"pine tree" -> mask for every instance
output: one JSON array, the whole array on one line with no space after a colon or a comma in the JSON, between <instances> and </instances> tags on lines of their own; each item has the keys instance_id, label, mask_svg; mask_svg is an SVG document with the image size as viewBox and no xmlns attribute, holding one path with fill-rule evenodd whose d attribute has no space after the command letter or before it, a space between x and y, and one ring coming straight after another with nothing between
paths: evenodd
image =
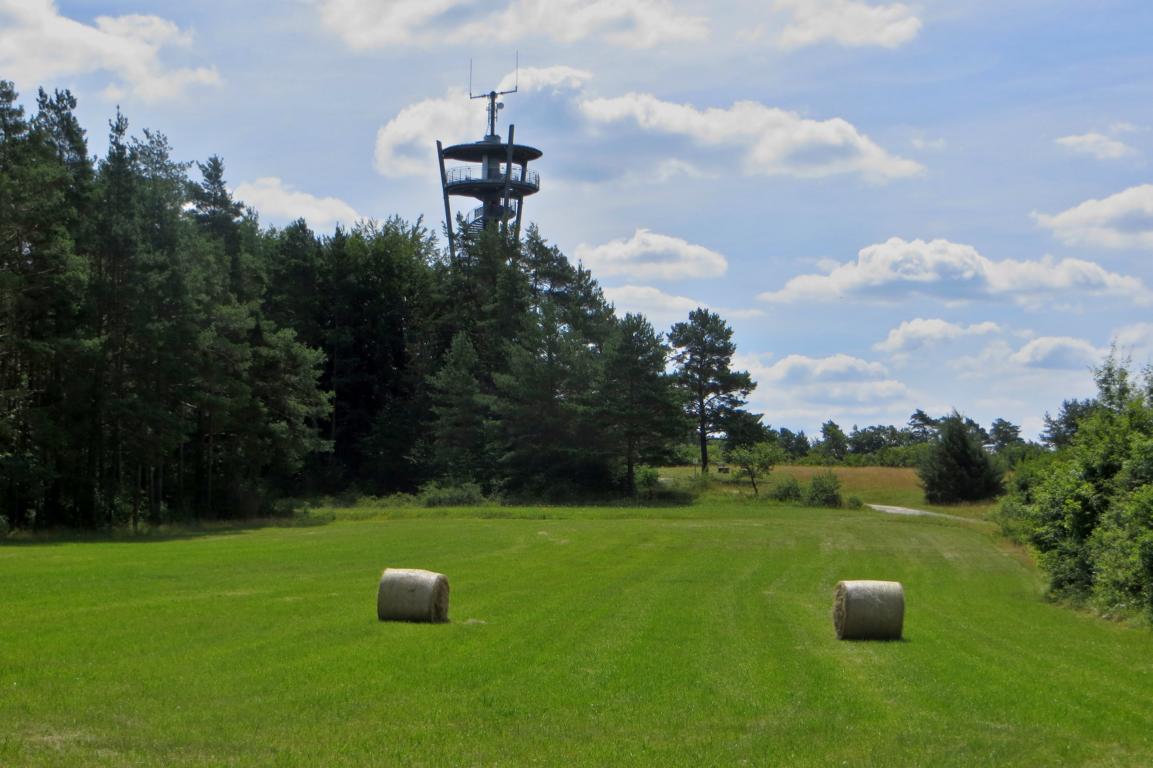
<instances>
[{"instance_id":1,"label":"pine tree","mask_svg":"<svg viewBox=\"0 0 1153 768\"><path fill-rule=\"evenodd\" d=\"M917 471L925 492L926 500L932 503L950 503L985 500L995 497L1003 491L1002 474L982 447L977 437L956 411L940 421L939 435Z\"/></svg>"},{"instance_id":2,"label":"pine tree","mask_svg":"<svg viewBox=\"0 0 1153 768\"><path fill-rule=\"evenodd\" d=\"M635 470L638 462L660 455L684 432L684 420L671 378L665 372L668 349L647 320L642 315L626 314L609 338L604 351L604 372L599 395L603 424L625 469L625 491L631 495L635 494Z\"/></svg>"},{"instance_id":3,"label":"pine tree","mask_svg":"<svg viewBox=\"0 0 1153 768\"><path fill-rule=\"evenodd\" d=\"M720 316L703 308L698 308L690 313L688 321L675 324L668 338L675 351L673 358L677 366L678 383L685 395L685 410L695 425L699 443L702 472L708 472L708 438L723 429L724 421L732 411L743 405L748 395L756 386L747 372L731 370L731 361L736 348L732 340L732 330Z\"/></svg>"},{"instance_id":4,"label":"pine tree","mask_svg":"<svg viewBox=\"0 0 1153 768\"><path fill-rule=\"evenodd\" d=\"M474 482L487 486L491 485L494 473L490 453L489 399L483 394L481 384L476 375L479 360L467 334L462 331L456 335L439 371L429 379L433 402L432 409L435 419L432 427L433 459L440 474L454 484Z\"/></svg>"}]
</instances>

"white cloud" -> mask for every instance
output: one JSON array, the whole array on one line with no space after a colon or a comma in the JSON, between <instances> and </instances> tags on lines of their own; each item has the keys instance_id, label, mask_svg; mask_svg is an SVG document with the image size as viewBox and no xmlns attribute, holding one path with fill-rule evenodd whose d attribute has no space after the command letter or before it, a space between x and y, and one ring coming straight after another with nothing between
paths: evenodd
<instances>
[{"instance_id":1,"label":"white cloud","mask_svg":"<svg viewBox=\"0 0 1153 768\"><path fill-rule=\"evenodd\" d=\"M923 136L916 136L911 139L911 143L914 148L921 151L942 151L947 148L947 141L943 138L930 139Z\"/></svg>"},{"instance_id":2,"label":"white cloud","mask_svg":"<svg viewBox=\"0 0 1153 768\"><path fill-rule=\"evenodd\" d=\"M1113 341L1122 355L1130 355L1139 366L1153 363L1153 323L1146 323L1142 322L1124 326L1116 330L1113 336Z\"/></svg>"},{"instance_id":3,"label":"white cloud","mask_svg":"<svg viewBox=\"0 0 1153 768\"><path fill-rule=\"evenodd\" d=\"M821 121L804 118L796 113L750 101L739 101L727 109L711 108L699 109L691 105L668 102L649 94L630 93L620 97L584 100L579 106L585 117L595 123L633 122L643 130L687 137L699 145L710 147L730 146L744 149L745 174L787 175L805 178L815 178L857 172L874 181L913 176L925 170L920 164L888 153L844 119L836 118Z\"/></svg>"},{"instance_id":4,"label":"white cloud","mask_svg":"<svg viewBox=\"0 0 1153 768\"><path fill-rule=\"evenodd\" d=\"M774 362L761 355L734 355L733 369L746 370L759 385L750 398L750 409L766 413L766 421L779 424L818 424L829 418L843 422L845 429L853 422L871 423L901 419L915 407L916 395L902 382L891 377L883 365L846 354L819 357L791 354Z\"/></svg>"},{"instance_id":5,"label":"white cloud","mask_svg":"<svg viewBox=\"0 0 1153 768\"><path fill-rule=\"evenodd\" d=\"M759 298L767 302L826 301L849 298L891 302L914 295L930 296L949 301L1008 298L1027 306L1036 306L1040 300L1053 295L1111 297L1143 304L1153 303L1153 295L1138 278L1109 272L1093 262L1073 259L1056 260L1047 256L1038 261L989 260L971 246L940 240L927 241L892 238L886 242L866 247L859 252L857 260L838 265L826 275L804 275L793 278L780 290L761 294Z\"/></svg>"},{"instance_id":6,"label":"white cloud","mask_svg":"<svg viewBox=\"0 0 1153 768\"><path fill-rule=\"evenodd\" d=\"M599 277L622 275L642 279L668 280L718 277L725 274L728 264L724 256L703 246L690 243L682 239L638 228L631 238L614 240L598 246L578 245L574 256Z\"/></svg>"},{"instance_id":7,"label":"white cloud","mask_svg":"<svg viewBox=\"0 0 1153 768\"><path fill-rule=\"evenodd\" d=\"M435 140L440 139L447 144L473 139L485 133L484 114L463 90L451 89L445 97L425 100L409 105L378 130L375 147L374 164L377 171L387 177L424 176L435 166ZM526 68L519 71L519 86L521 90L532 91L579 89L592 76L589 72L565 66L544 68ZM502 79L501 89L511 86L513 74Z\"/></svg>"},{"instance_id":8,"label":"white cloud","mask_svg":"<svg viewBox=\"0 0 1153 768\"><path fill-rule=\"evenodd\" d=\"M429 46L475 42L479 39L501 42L544 37L562 43L572 43L594 37L623 47L646 48L664 43L700 40L708 36L707 20L702 17L680 14L668 0L513 0L497 5L479 16L474 11L478 5L468 0L316 0L323 23L353 49L364 50L395 46ZM456 18L468 18L466 22L457 22Z\"/></svg>"},{"instance_id":9,"label":"white cloud","mask_svg":"<svg viewBox=\"0 0 1153 768\"><path fill-rule=\"evenodd\" d=\"M837 354L822 358L814 358L792 353L764 369L763 374L766 380L774 383L793 384L825 383L834 382L839 383L866 380L875 380L885 376L887 372L884 365L844 354Z\"/></svg>"},{"instance_id":10,"label":"white cloud","mask_svg":"<svg viewBox=\"0 0 1153 768\"><path fill-rule=\"evenodd\" d=\"M0 70L23 87L33 87L58 78L101 72L109 73L117 79L104 90L109 98L122 98L130 95L146 101L157 101L177 97L190 85L217 85L221 80L215 67L166 69L160 61L160 51L167 46L188 46L192 37L172 22L157 16L133 15L97 18L95 26L87 25L61 15L52 0L0 0Z\"/></svg>"},{"instance_id":11,"label":"white cloud","mask_svg":"<svg viewBox=\"0 0 1153 768\"><path fill-rule=\"evenodd\" d=\"M349 204L335 197L318 197L291 187L276 177L261 177L252 182L239 184L234 192L234 196L267 217L280 221L291 221L303 217L313 229L328 229L339 223L350 225L362 218Z\"/></svg>"},{"instance_id":12,"label":"white cloud","mask_svg":"<svg viewBox=\"0 0 1153 768\"><path fill-rule=\"evenodd\" d=\"M551 66L553 67L537 68L527 67L508 74L503 78L497 88L499 92L516 87L530 91L541 91L552 89L556 91L580 89L592 76L591 72L564 65Z\"/></svg>"},{"instance_id":13,"label":"white cloud","mask_svg":"<svg viewBox=\"0 0 1153 768\"><path fill-rule=\"evenodd\" d=\"M1102 200L1091 199L1063 212L1053 215L1042 214L1034 212L1032 216L1036 222L1052 231L1057 238L1068 245L1117 248L1153 248L1153 183L1128 188Z\"/></svg>"},{"instance_id":14,"label":"white cloud","mask_svg":"<svg viewBox=\"0 0 1153 768\"><path fill-rule=\"evenodd\" d=\"M603 289L605 297L618 309L618 313L629 312L644 314L656 328L663 328L687 319L689 313L700 307L711 309L726 318L746 318L759 316L763 314L759 309L746 309L716 308L696 299L664 293L655 287L627 285L616 287L607 287Z\"/></svg>"},{"instance_id":15,"label":"white cloud","mask_svg":"<svg viewBox=\"0 0 1153 768\"><path fill-rule=\"evenodd\" d=\"M1086 370L1100 363L1106 352L1097 348L1087 341L1070 337L1041 337L1030 341L1010 357L1010 361L1018 365L1029 368L1065 370Z\"/></svg>"},{"instance_id":16,"label":"white cloud","mask_svg":"<svg viewBox=\"0 0 1153 768\"><path fill-rule=\"evenodd\" d=\"M742 149L745 174L788 175L809 179L856 172L875 182L919 174L924 169L919 163L891 155L843 119L814 120L754 102L738 102L728 109L704 109L666 102L648 94L631 93L617 98L574 100L579 113L593 125L633 120L642 130L684 136L701 146ZM450 90L444 98L426 99L405 107L378 131L374 162L379 173L391 177L427 174L431 155L430 136L451 143L480 135L484 129L483 112L460 90ZM520 70L519 79L520 90L547 91L558 95L579 94L592 75L587 71L564 66ZM677 175L700 177L709 175L697 166L678 157L666 157L654 162L644 180L654 184ZM501 90L512 86L515 75L511 73L501 80Z\"/></svg>"},{"instance_id":17,"label":"white cloud","mask_svg":"<svg viewBox=\"0 0 1153 768\"><path fill-rule=\"evenodd\" d=\"M885 340L874 345L875 349L895 354L911 351L925 346L963 337L998 333L1002 330L996 323L986 322L971 324L967 326L951 323L941 319L929 319L917 318L910 321L904 321L896 328L891 330Z\"/></svg>"},{"instance_id":18,"label":"white cloud","mask_svg":"<svg viewBox=\"0 0 1153 768\"><path fill-rule=\"evenodd\" d=\"M1055 140L1057 144L1077 153L1086 154L1101 160L1119 159L1136 154L1136 150L1122 142L1099 133L1091 132L1083 135L1072 135L1059 138Z\"/></svg>"},{"instance_id":19,"label":"white cloud","mask_svg":"<svg viewBox=\"0 0 1153 768\"><path fill-rule=\"evenodd\" d=\"M830 42L852 47L873 46L896 48L914 39L920 31L922 23L911 8L901 3L891 3L872 5L856 0L775 0L774 9L791 14L790 21L777 38L778 45L785 49L794 49L825 42Z\"/></svg>"}]
</instances>

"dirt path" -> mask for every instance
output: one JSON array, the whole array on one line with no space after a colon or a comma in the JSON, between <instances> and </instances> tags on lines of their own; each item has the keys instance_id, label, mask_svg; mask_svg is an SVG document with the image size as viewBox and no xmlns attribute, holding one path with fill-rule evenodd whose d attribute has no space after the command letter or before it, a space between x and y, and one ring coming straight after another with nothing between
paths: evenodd
<instances>
[{"instance_id":1,"label":"dirt path","mask_svg":"<svg viewBox=\"0 0 1153 768\"><path fill-rule=\"evenodd\" d=\"M875 504L865 505L877 511L889 514L908 516L924 516L941 518L973 523L982 523L986 521L954 515L904 507Z\"/></svg>"}]
</instances>

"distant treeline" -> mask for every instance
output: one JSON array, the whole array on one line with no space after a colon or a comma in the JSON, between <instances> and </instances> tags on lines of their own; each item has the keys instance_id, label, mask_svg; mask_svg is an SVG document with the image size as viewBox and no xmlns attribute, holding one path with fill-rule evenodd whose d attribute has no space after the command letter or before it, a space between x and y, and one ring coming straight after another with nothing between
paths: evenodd
<instances>
[{"instance_id":1,"label":"distant treeline","mask_svg":"<svg viewBox=\"0 0 1153 768\"><path fill-rule=\"evenodd\" d=\"M852 426L848 433L833 420L826 420L821 427L820 434L811 438L803 431L795 432L787 428L776 429L757 423L753 414L734 414L729 436L730 442L743 443L765 441L776 444L790 462L799 464L865 466L918 467L925 461L929 451L938 440L943 426L954 416L948 414L934 418L917 408L902 428L891 425ZM1002 418L995 419L987 430L969 417L959 417L962 425L975 443L997 457L1005 468L1010 468L1030 456L1043 452L1044 448L1021 437L1020 427Z\"/></svg>"},{"instance_id":2,"label":"distant treeline","mask_svg":"<svg viewBox=\"0 0 1153 768\"><path fill-rule=\"evenodd\" d=\"M573 265L531 227L522 244L491 231L462 233L455 258L442 252L427 229L394 219L318 236L300 221L281 230L261 229L255 216L230 195L219 157L197 165L199 181L188 177L192 164L174 161L164 135L148 131L135 138L120 114L112 121L107 155L91 159L70 93L39 94L35 114L26 117L11 83L0 81L0 513L11 526L98 526L265 514L278 496L349 492L384 494L435 484L475 485L483 492L565 499L593 493L631 493L638 464L663 460L695 436L706 462L707 437L721 432L754 385L744 373L730 371L731 329L715 314L699 309L670 333L675 348L640 315L617 316L588 271Z\"/></svg>"}]
</instances>

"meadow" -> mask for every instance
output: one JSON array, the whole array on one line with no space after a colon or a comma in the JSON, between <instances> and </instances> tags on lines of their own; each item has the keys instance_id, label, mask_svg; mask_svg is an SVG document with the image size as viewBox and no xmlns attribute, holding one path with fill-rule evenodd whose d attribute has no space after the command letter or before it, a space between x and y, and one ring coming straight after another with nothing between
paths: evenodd
<instances>
[{"instance_id":1,"label":"meadow","mask_svg":"<svg viewBox=\"0 0 1153 768\"><path fill-rule=\"evenodd\" d=\"M321 525L180 532L128 540L74 541L62 538L5 542L0 549L5 598L0 624L0 765L11 766L619 766L898 766L1047 765L1135 766L1153 764L1153 636L1147 628L1107 622L1044 600L1042 579L1025 556L1001 544L990 525L954 520L889 516L867 509L810 509L751 499L739 484L723 483L691 507L627 507L329 510L336 519ZM903 581L908 605L903 642L838 642L830 618L833 585L846 577ZM375 584L383 566L430 568L448 574L452 587L450 624L379 623L375 618Z\"/></svg>"}]
</instances>

